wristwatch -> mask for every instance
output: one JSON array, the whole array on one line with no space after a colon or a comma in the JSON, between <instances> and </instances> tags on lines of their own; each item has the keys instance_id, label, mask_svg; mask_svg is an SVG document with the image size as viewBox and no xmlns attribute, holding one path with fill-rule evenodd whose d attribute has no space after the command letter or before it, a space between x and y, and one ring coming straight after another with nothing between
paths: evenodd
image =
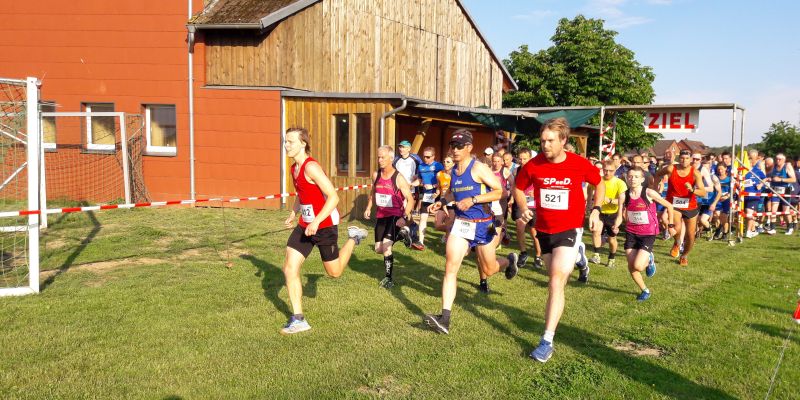
<instances>
[{"instance_id":1,"label":"wristwatch","mask_svg":"<svg viewBox=\"0 0 800 400\"><path fill-rule=\"evenodd\" d=\"M473 205L476 204L478 204L477 197L478 196L472 196Z\"/></svg>"}]
</instances>

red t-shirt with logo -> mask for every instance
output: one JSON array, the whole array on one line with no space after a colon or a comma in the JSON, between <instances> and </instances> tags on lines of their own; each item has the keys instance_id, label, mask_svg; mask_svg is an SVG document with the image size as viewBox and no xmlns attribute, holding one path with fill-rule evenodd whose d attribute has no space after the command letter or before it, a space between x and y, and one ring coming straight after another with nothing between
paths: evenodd
<instances>
[{"instance_id":1,"label":"red t-shirt with logo","mask_svg":"<svg viewBox=\"0 0 800 400\"><path fill-rule=\"evenodd\" d=\"M553 163L547 160L544 154L540 153L521 168L516 180L516 187L523 191L533 186L537 204L535 228L539 231L550 234L558 233L571 229L583 227L586 200L582 189L583 183L587 182L595 186L601 182L600 172L590 161L574 153L566 152L566 159L559 163Z\"/></svg>"}]
</instances>

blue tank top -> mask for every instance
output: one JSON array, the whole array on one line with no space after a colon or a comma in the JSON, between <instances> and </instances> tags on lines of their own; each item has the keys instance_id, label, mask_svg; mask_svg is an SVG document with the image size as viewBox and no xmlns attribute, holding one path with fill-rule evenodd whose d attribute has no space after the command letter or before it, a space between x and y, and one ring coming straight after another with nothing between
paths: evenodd
<instances>
[{"instance_id":1,"label":"blue tank top","mask_svg":"<svg viewBox=\"0 0 800 400\"><path fill-rule=\"evenodd\" d=\"M728 176L725 178L720 178L719 180L722 194L729 193L730 193L731 183L731 178L732 177Z\"/></svg>"},{"instance_id":2,"label":"blue tank top","mask_svg":"<svg viewBox=\"0 0 800 400\"><path fill-rule=\"evenodd\" d=\"M434 163L428 164L423 163L418 166L418 173L423 184L428 185L434 185L437 183L436 178L436 174L440 171L444 170L444 166L437 161L432 162Z\"/></svg>"},{"instance_id":3,"label":"blue tank top","mask_svg":"<svg viewBox=\"0 0 800 400\"><path fill-rule=\"evenodd\" d=\"M475 162L474 158L461 176L457 172L457 168L452 169L451 191L452 191L456 202L485 193L485 185L476 183L471 175L471 170ZM456 217L469 220L484 219L492 216L487 210L486 204L474 204L466 211L462 211L456 207L455 211Z\"/></svg>"},{"instance_id":4,"label":"blue tank top","mask_svg":"<svg viewBox=\"0 0 800 400\"><path fill-rule=\"evenodd\" d=\"M784 167L779 171L775 167L769 176L772 178L778 177L784 179L788 178L788 174L786 170L787 164L784 164ZM774 188L775 187L788 187L790 183L784 182L776 182L772 181L774 182L770 182L770 186Z\"/></svg>"}]
</instances>

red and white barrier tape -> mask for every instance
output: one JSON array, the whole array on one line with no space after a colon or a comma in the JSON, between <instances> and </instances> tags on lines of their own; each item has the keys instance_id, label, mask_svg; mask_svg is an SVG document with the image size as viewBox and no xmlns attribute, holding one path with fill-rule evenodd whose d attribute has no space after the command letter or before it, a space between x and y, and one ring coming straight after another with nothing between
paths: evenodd
<instances>
[{"instance_id":1,"label":"red and white barrier tape","mask_svg":"<svg viewBox=\"0 0 800 400\"><path fill-rule=\"evenodd\" d=\"M767 216L791 215L798 215L798 213L794 211L790 210L791 211L781 212L758 212L750 214L749 215L754 217ZM740 211L739 214L743 217L747 215L744 211Z\"/></svg>"},{"instance_id":2,"label":"red and white barrier tape","mask_svg":"<svg viewBox=\"0 0 800 400\"><path fill-rule=\"evenodd\" d=\"M780 196L778 194L773 193L747 192L743 192L739 192L741 196L752 197L778 197ZM800 194L798 195L786 194L781 195L781 197L786 198L800 198Z\"/></svg>"},{"instance_id":3,"label":"red and white barrier tape","mask_svg":"<svg viewBox=\"0 0 800 400\"><path fill-rule=\"evenodd\" d=\"M253 197L231 198L227 199L221 198L215 198L188 200L179 200L137 203L96 205L92 206L74 207L59 208L40 210L25 210L0 212L0 218L47 214L56 214L117 209L144 208L148 207L152 208L173 205L187 205L212 202L233 203L262 200L275 199L296 196L296 192L292 193L283 193L271 195ZM371 187L372 183L363 185L357 185L335 188L338 191L358 190Z\"/></svg>"}]
</instances>

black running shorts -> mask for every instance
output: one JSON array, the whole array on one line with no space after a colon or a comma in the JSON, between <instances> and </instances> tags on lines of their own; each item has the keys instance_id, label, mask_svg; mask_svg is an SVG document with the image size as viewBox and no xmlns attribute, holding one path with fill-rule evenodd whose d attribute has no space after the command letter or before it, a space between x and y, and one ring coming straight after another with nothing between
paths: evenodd
<instances>
[{"instance_id":1,"label":"black running shorts","mask_svg":"<svg viewBox=\"0 0 800 400\"><path fill-rule=\"evenodd\" d=\"M375 242L378 243L383 242L385 238L392 242L396 242L401 228L397 226L397 221L404 217L398 216L381 217L377 219L374 231Z\"/></svg>"},{"instance_id":2,"label":"black running shorts","mask_svg":"<svg viewBox=\"0 0 800 400\"><path fill-rule=\"evenodd\" d=\"M626 239L624 245L624 249L627 250L631 249L636 250L644 250L652 253L656 237L655 235L649 235L643 236L637 235L630 233L626 233Z\"/></svg>"},{"instance_id":3,"label":"black running shorts","mask_svg":"<svg viewBox=\"0 0 800 400\"><path fill-rule=\"evenodd\" d=\"M330 227L319 229L314 236L305 236L305 229L298 225L290 235L287 243L287 247L294 249L301 253L306 259L316 245L318 247L322 261L325 262L336 260L339 256L338 239L338 226L335 225Z\"/></svg>"},{"instance_id":4,"label":"black running shorts","mask_svg":"<svg viewBox=\"0 0 800 400\"><path fill-rule=\"evenodd\" d=\"M681 214L683 219L690 219L694 218L698 216L700 212L700 208L697 208L689 210L679 209L674 209L677 211Z\"/></svg>"},{"instance_id":5,"label":"black running shorts","mask_svg":"<svg viewBox=\"0 0 800 400\"><path fill-rule=\"evenodd\" d=\"M617 233L614 232L612 228L615 224L617 215L616 213L610 214L600 213L600 219L603 225L603 232L609 237L616 237Z\"/></svg>"},{"instance_id":6,"label":"black running shorts","mask_svg":"<svg viewBox=\"0 0 800 400\"><path fill-rule=\"evenodd\" d=\"M540 244L542 254L551 254L554 248L559 247L572 247L576 248L581 238L577 229L571 229L569 230L552 234L545 233L537 230L536 237Z\"/></svg>"}]
</instances>

